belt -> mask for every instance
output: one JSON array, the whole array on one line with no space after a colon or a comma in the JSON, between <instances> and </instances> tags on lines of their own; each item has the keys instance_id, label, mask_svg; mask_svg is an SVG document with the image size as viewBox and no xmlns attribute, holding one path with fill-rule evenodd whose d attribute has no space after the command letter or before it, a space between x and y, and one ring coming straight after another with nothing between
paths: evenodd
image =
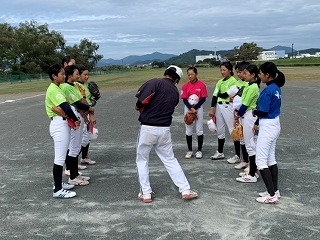
<instances>
[{"instance_id":1,"label":"belt","mask_svg":"<svg viewBox=\"0 0 320 240\"><path fill-rule=\"evenodd\" d=\"M229 102L225 102L219 101L218 104L224 104L222 103L229 104Z\"/></svg>"},{"instance_id":2,"label":"belt","mask_svg":"<svg viewBox=\"0 0 320 240\"><path fill-rule=\"evenodd\" d=\"M54 116L56 117L60 117L64 120L66 120L66 118L59 116ZM50 117L51 120L55 119L53 118L55 117Z\"/></svg>"}]
</instances>

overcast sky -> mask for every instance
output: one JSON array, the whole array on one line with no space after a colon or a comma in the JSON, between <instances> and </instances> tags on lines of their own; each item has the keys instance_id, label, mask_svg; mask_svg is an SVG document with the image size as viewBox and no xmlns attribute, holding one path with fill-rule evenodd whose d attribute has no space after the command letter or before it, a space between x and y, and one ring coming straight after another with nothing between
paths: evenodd
<instances>
[{"instance_id":1,"label":"overcast sky","mask_svg":"<svg viewBox=\"0 0 320 240\"><path fill-rule=\"evenodd\" d=\"M278 45L291 47L292 42L296 50L311 48L320 48L320 0L230 0L226 1L218 0L163 0L159 1L147 0L71 0L63 1L57 0L53 1L39 0L9 0L0 5L0 23L8 23L15 26L22 22L34 20L40 24L47 23L50 30L54 30L62 33L68 45L79 44L81 39L86 38L100 46L98 53L104 55L104 58L120 59L130 55L142 55L157 52L179 55L192 49L205 50L228 50L247 42L256 42L260 47L269 48Z\"/></svg>"}]
</instances>

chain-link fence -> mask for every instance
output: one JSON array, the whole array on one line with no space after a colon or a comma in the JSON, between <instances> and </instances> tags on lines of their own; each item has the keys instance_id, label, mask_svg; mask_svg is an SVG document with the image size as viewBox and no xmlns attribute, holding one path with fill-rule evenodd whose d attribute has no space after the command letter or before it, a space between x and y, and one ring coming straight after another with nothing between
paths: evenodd
<instances>
[{"instance_id":1,"label":"chain-link fence","mask_svg":"<svg viewBox=\"0 0 320 240\"><path fill-rule=\"evenodd\" d=\"M0 83L5 83L5 82L14 84L15 83L20 83L33 81L37 80L38 81L47 80L47 74L3 74L1 75L0 76Z\"/></svg>"}]
</instances>

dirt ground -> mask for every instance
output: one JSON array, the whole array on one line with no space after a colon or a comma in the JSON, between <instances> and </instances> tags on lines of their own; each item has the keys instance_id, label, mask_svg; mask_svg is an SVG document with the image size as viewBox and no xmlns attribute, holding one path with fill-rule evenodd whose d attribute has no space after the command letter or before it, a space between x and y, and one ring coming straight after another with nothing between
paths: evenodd
<instances>
[{"instance_id":1,"label":"dirt ground","mask_svg":"<svg viewBox=\"0 0 320 240\"><path fill-rule=\"evenodd\" d=\"M199 192L199 199L187 202L182 200L157 156L152 152L150 160L150 171L151 181L156 197L152 204L145 204L137 200L138 186L136 178L135 155L135 145L139 126L138 113L134 111L135 90L104 91L96 107L99 136L90 146L90 156L98 163L82 171L91 177L90 186L76 187L77 197L65 200L52 198L52 182L53 142L48 132L49 122L44 110L44 95L0 95L0 140L1 167L0 174L0 212L1 216L0 239L185 239L319 239L320 226L319 162L320 158L319 135L320 128L319 113L319 81L288 81L283 88L283 103L281 119L282 131L277 146L277 158L279 166L279 185L282 196L279 205L265 205L255 202L258 192L265 190L262 179L254 184L242 184L235 181L239 171L225 161L213 161L208 158L217 150L217 137L204 125L205 134L203 159L183 159L186 152L183 117L183 106L181 102L176 109L171 130L172 134L174 151L193 189ZM233 142L227 137L225 152L226 157L233 156ZM205 104L205 109L209 110L210 99ZM213 91L210 85L209 94Z\"/></svg>"}]
</instances>

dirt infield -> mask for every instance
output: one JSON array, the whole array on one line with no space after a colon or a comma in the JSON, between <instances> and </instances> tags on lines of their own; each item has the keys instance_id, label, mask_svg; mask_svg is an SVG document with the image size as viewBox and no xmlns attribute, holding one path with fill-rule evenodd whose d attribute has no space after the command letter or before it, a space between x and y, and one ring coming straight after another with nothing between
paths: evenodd
<instances>
[{"instance_id":1,"label":"dirt infield","mask_svg":"<svg viewBox=\"0 0 320 240\"><path fill-rule=\"evenodd\" d=\"M279 164L279 185L282 196L279 205L265 205L255 202L257 193L264 190L264 185L261 179L255 184L242 184L235 181L239 171L225 161L212 161L208 158L216 151L217 143L216 137L205 125L204 156L201 160L192 159L188 160L184 159L186 148L183 119L183 107L181 102L175 111L172 129L174 151L193 189L199 192L200 198L189 202L183 201L157 156L152 151L150 165L151 182L157 197L152 204L145 204L137 200L138 186L136 179L135 154L135 146L139 124L137 120L138 114L134 110L135 90L109 91L104 92L96 107L99 136L90 146L90 155L98 163L83 171L92 178L90 185L76 188L77 196L73 199L52 199L52 179L53 143L48 131L49 123L44 110L44 95L28 98L31 96L1 96L0 101L1 140L0 151L1 155L0 186L0 212L1 216L0 239L185 239L319 239L320 205L319 183L320 161L319 133L320 129L319 112L319 81L300 82L288 82L283 89L283 105L281 118L282 130L277 147L277 157ZM229 158L233 152L233 143L227 138L225 154ZM205 109L209 110L210 99L205 104ZM210 86L209 93L213 90Z\"/></svg>"}]
</instances>

